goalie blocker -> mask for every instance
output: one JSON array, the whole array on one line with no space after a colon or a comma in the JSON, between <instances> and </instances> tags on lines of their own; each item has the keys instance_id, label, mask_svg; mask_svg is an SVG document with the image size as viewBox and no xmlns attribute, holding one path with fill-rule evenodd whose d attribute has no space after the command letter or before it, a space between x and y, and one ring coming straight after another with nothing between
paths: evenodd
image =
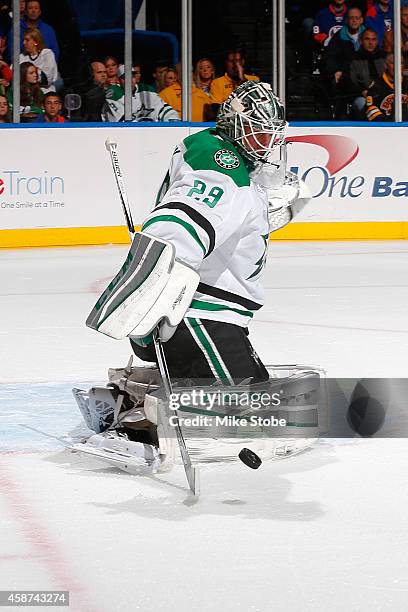
<instances>
[{"instance_id":1,"label":"goalie blocker","mask_svg":"<svg viewBox=\"0 0 408 612\"><path fill-rule=\"evenodd\" d=\"M116 339L122 339L130 335L136 338L148 337L158 326L161 340L166 342L171 337L187 311L199 282L199 274L188 266L176 259L174 246L166 241L138 231L134 236L131 248L125 261L120 270L99 298L87 319L86 326Z\"/></svg>"}]
</instances>

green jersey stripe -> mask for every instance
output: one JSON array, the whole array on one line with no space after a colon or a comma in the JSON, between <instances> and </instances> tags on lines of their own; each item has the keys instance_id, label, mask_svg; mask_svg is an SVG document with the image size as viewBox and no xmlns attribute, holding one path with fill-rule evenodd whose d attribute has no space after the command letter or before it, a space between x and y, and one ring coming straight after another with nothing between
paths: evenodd
<instances>
[{"instance_id":1,"label":"green jersey stripe","mask_svg":"<svg viewBox=\"0 0 408 612\"><path fill-rule=\"evenodd\" d=\"M233 385L233 381L215 346L203 328L199 319L190 318L186 318L185 321L190 330L190 331L195 338L206 358L216 378L223 382L227 382Z\"/></svg>"},{"instance_id":2,"label":"green jersey stripe","mask_svg":"<svg viewBox=\"0 0 408 612\"><path fill-rule=\"evenodd\" d=\"M172 108L174 107L168 106L170 105L165 104L163 108L160 112L160 120L163 121L168 121L164 118L175 109Z\"/></svg>"},{"instance_id":3,"label":"green jersey stripe","mask_svg":"<svg viewBox=\"0 0 408 612\"><path fill-rule=\"evenodd\" d=\"M142 227L142 231L146 230L150 226L155 223L163 221L166 222L172 222L180 225L185 228L192 237L198 244L203 251L205 257L207 253L206 249L193 226L185 221L173 215L158 215L148 220L144 223Z\"/></svg>"},{"instance_id":4,"label":"green jersey stripe","mask_svg":"<svg viewBox=\"0 0 408 612\"><path fill-rule=\"evenodd\" d=\"M202 310L213 311L222 311L227 310L235 312L240 315L252 318L254 316L252 312L246 310L242 310L225 305L219 304L215 304L207 302L200 300L193 299L190 305L190 309L191 308Z\"/></svg>"},{"instance_id":5,"label":"green jersey stripe","mask_svg":"<svg viewBox=\"0 0 408 612\"><path fill-rule=\"evenodd\" d=\"M190 318L185 318L184 321L192 336L195 341L204 355L205 359L206 359L211 371L213 374L215 379L219 382L221 382L218 372L215 366L208 353L199 341L196 334L194 330L198 323L196 319Z\"/></svg>"}]
</instances>

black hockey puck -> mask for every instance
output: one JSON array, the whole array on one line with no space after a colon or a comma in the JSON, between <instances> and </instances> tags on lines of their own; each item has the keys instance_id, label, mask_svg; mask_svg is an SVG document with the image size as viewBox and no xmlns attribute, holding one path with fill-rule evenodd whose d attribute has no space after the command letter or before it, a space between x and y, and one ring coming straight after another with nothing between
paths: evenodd
<instances>
[{"instance_id":1,"label":"black hockey puck","mask_svg":"<svg viewBox=\"0 0 408 612\"><path fill-rule=\"evenodd\" d=\"M251 450L247 448L243 448L238 455L241 461L246 465L252 469L258 469L262 463L262 461L256 453Z\"/></svg>"},{"instance_id":2,"label":"black hockey puck","mask_svg":"<svg viewBox=\"0 0 408 612\"><path fill-rule=\"evenodd\" d=\"M388 383L382 379L362 379L357 382L353 392L347 414L347 420L350 427L362 437L371 437L376 435L381 429L384 423L390 398L390 391Z\"/></svg>"}]
</instances>

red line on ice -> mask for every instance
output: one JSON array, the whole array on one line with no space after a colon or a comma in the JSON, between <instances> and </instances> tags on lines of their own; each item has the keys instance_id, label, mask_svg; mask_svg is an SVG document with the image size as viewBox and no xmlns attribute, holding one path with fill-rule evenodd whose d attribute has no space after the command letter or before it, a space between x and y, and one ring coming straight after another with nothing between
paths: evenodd
<instances>
[{"instance_id":1,"label":"red line on ice","mask_svg":"<svg viewBox=\"0 0 408 612\"><path fill-rule=\"evenodd\" d=\"M29 559L40 558L40 554L23 554L19 555L15 554L3 554L5 555L0 555L0 561L11 561L23 559Z\"/></svg>"},{"instance_id":2,"label":"red line on ice","mask_svg":"<svg viewBox=\"0 0 408 612\"><path fill-rule=\"evenodd\" d=\"M104 277L104 278L96 280L89 284L89 292L93 293L100 294L105 290L108 284L112 281L112 277Z\"/></svg>"},{"instance_id":3,"label":"red line on ice","mask_svg":"<svg viewBox=\"0 0 408 612\"><path fill-rule=\"evenodd\" d=\"M86 587L78 582L69 571L68 564L58 549L58 545L54 542L47 528L33 510L29 499L25 497L21 487L9 474L4 461L0 461L0 490L11 508L14 519L18 522L21 534L26 542L32 546L35 552L30 555L23 555L22 558L40 558L55 584L48 588L44 585L39 585L39 591L45 586L46 590L55 589L67 591L71 593L70 609L79 611L92 612L93 608L88 602L89 597L86 593ZM72 596L73 592L79 594L83 604L73 607ZM19 558L17 554L9 556ZM5 560L9 557L4 554Z\"/></svg>"}]
</instances>

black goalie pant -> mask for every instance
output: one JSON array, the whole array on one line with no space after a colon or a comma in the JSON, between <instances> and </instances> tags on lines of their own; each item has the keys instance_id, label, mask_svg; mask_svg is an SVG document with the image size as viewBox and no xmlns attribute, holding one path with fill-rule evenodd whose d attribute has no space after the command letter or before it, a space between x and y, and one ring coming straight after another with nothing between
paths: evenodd
<instances>
[{"instance_id":1,"label":"black goalie pant","mask_svg":"<svg viewBox=\"0 0 408 612\"><path fill-rule=\"evenodd\" d=\"M186 318L178 327L171 339L163 345L170 376L173 379L192 379L196 382L211 384L215 381L228 385L236 384L249 379L251 383L262 382L268 380L268 372L256 353L248 339L248 329L239 326L223 322L192 318ZM156 362L154 344L142 347L131 340L133 350L137 357L145 361Z\"/></svg>"}]
</instances>

